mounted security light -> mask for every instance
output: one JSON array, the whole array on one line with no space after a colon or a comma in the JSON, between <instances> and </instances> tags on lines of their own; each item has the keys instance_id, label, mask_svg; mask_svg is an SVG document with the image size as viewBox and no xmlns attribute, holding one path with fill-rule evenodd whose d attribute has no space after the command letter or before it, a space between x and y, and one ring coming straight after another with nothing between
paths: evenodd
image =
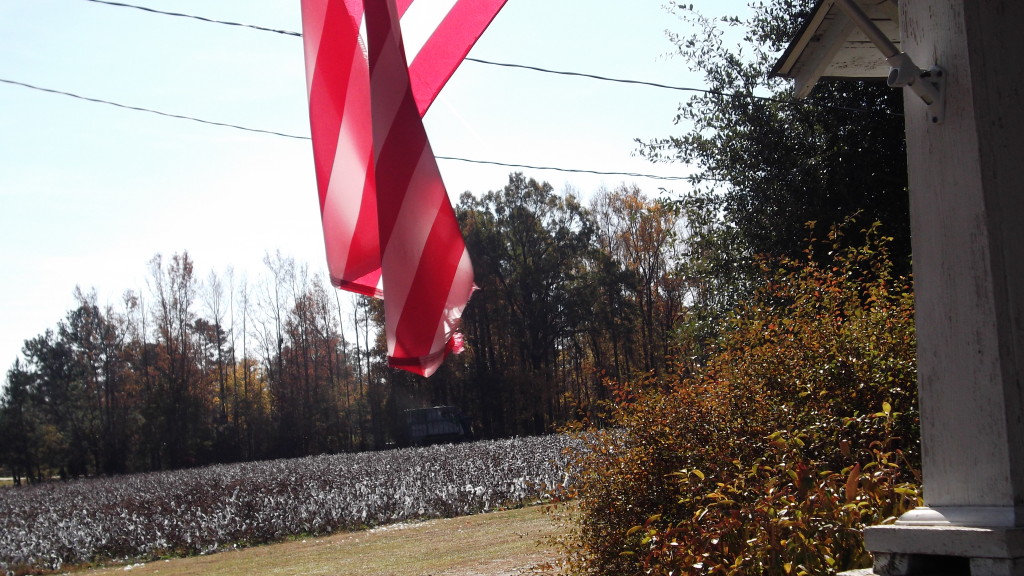
<instances>
[{"instance_id":1,"label":"mounted security light","mask_svg":"<svg viewBox=\"0 0 1024 576\"><path fill-rule=\"evenodd\" d=\"M899 48L900 34L897 0L820 0L812 15L776 64L770 74L794 80L795 98L807 97L820 78L838 78L861 79L885 78L889 86L912 89L927 105L930 120L934 123L941 122L943 115L943 74L941 69L922 70Z\"/></svg>"}]
</instances>

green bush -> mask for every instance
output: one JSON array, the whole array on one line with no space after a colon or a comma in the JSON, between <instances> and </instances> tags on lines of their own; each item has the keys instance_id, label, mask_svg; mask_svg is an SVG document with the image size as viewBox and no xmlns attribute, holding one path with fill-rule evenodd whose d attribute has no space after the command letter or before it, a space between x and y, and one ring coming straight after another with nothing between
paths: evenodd
<instances>
[{"instance_id":1,"label":"green bush","mask_svg":"<svg viewBox=\"0 0 1024 576\"><path fill-rule=\"evenodd\" d=\"M812 242L806 259L762 263L764 282L751 299L728 318L707 360L677 357L672 374L611 384L615 393L608 413L615 427L602 433L586 435L591 447L578 455L581 474L572 494L576 502L574 530L563 540L567 574L744 574L826 574L871 564L862 542L862 527L891 521L920 502L918 423L912 289L908 278L892 277L886 239L875 225L863 231L865 241L856 247L843 247L844 235L833 231L825 241ZM811 254L818 249L830 250L825 256Z\"/></svg>"}]
</instances>

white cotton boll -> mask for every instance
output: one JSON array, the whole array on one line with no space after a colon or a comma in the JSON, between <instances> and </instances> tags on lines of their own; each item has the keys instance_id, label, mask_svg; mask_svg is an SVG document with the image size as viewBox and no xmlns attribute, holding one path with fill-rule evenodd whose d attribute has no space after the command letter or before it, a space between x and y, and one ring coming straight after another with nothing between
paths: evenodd
<instances>
[{"instance_id":1,"label":"white cotton boll","mask_svg":"<svg viewBox=\"0 0 1024 576\"><path fill-rule=\"evenodd\" d=\"M58 569L62 564L82 562L94 556L98 547L113 545L126 552L124 562L185 547L201 553L233 547L244 539L276 539L295 533L323 533L425 517L474 513L543 499L541 486L570 483L561 449L572 443L567 437L551 436L534 438L480 442L376 453L348 454L217 467L82 483L47 486L45 492L9 491L0 494L0 546L0 565L14 561Z\"/></svg>"}]
</instances>

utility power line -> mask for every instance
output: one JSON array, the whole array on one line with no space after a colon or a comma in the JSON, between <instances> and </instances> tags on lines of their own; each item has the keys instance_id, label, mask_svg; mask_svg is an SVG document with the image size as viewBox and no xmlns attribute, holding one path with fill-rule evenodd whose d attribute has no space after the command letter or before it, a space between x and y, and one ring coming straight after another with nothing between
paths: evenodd
<instances>
[{"instance_id":1,"label":"utility power line","mask_svg":"<svg viewBox=\"0 0 1024 576\"><path fill-rule=\"evenodd\" d=\"M464 60L486 65L522 69L549 74L587 78L602 81L645 86L676 91L696 92L725 97L738 97L764 101L787 105L806 106L855 112L892 114L898 117L903 114L867 108L859 108L836 106L803 100L783 99L749 93L739 93L703 88L669 85L655 82L616 78L580 72L554 70L536 66L492 61L476 58L468 57ZM242 27L296 37L303 36L300 32L277 29L229 21L212 19L195 15L164 11L136 5L108 0L85 0L90 2L118 7L131 8L162 15L190 18L209 23Z\"/></svg>"},{"instance_id":2,"label":"utility power line","mask_svg":"<svg viewBox=\"0 0 1024 576\"><path fill-rule=\"evenodd\" d=\"M174 12L164 11L142 6L106 0L86 0L86 1L118 7L131 8L157 14L171 16L188 18L206 22L248 28L285 35L301 37L301 33L297 32L277 29L248 24L212 19L200 16Z\"/></svg>"},{"instance_id":3,"label":"utility power line","mask_svg":"<svg viewBox=\"0 0 1024 576\"><path fill-rule=\"evenodd\" d=\"M4 78L0 78L0 82L23 87L39 91L70 97L94 103L103 104L139 112L144 112L173 118L193 121L206 124L266 134L295 139L311 139L307 136L294 135L268 130L246 127L238 125L202 119L194 117L166 112L140 107L128 105L98 98L90 97L55 89L42 87L31 84Z\"/></svg>"},{"instance_id":4,"label":"utility power line","mask_svg":"<svg viewBox=\"0 0 1024 576\"><path fill-rule=\"evenodd\" d=\"M149 113L172 118L197 122L205 124L300 140L310 140L310 136L291 134L269 130L254 128L228 123L213 121L190 116L165 112L82 95L4 78L0 78L0 82L52 94L70 97L92 103L108 105L131 111ZM547 167L447 156L436 156L437 159L470 163L529 169L558 171L572 173L585 173L601 175L611 175L654 179L659 180L684 180L688 177L665 176L630 172L603 171L558 167Z\"/></svg>"},{"instance_id":5,"label":"utility power line","mask_svg":"<svg viewBox=\"0 0 1024 576\"><path fill-rule=\"evenodd\" d=\"M446 160L518 168L537 170L545 170L575 173L583 173L599 175L608 175L634 177L646 178L660 180L689 180L688 176L664 176L640 173L624 172L601 171L582 169L574 169L546 166L538 166L468 159L455 157L441 156L434 156L440 160Z\"/></svg>"}]
</instances>

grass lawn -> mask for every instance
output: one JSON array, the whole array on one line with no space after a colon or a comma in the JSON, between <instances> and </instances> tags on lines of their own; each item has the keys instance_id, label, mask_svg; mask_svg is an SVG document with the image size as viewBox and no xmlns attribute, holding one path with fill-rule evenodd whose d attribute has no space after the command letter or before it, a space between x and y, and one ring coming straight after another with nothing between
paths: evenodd
<instances>
[{"instance_id":1,"label":"grass lawn","mask_svg":"<svg viewBox=\"0 0 1024 576\"><path fill-rule=\"evenodd\" d=\"M560 531L556 521L539 506L463 517L389 526L367 531L342 533L326 537L301 539L283 543L222 552L210 555L153 562L130 567L121 566L75 572L79 576L138 575L182 576L201 574L205 576L239 576L253 574L264 576L302 575L371 576L492 576L530 574L552 574L556 552L547 539Z\"/></svg>"}]
</instances>

